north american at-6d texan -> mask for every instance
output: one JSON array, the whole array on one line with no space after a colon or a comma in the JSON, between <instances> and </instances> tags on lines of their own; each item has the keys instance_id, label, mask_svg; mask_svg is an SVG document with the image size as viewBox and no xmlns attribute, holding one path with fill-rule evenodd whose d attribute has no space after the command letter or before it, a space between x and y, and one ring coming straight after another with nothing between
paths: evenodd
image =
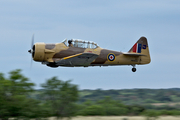
<instances>
[{"instance_id":1,"label":"north american at-6d texan","mask_svg":"<svg viewBox=\"0 0 180 120\"><path fill-rule=\"evenodd\" d=\"M132 71L135 72L136 70L135 65L140 65L149 64L151 60L149 52L149 48L147 40L145 37L141 37L132 47L129 51L125 53L123 52L115 51L101 48L96 44L93 42L86 41L75 39L67 40L67 39L60 43L53 44L37 43L34 44L34 38L33 36L32 43L32 48L28 52L32 54L32 57L34 61L40 62L50 67L56 67L60 66L69 67L78 67L83 66L81 67L96 66L106 66L127 65L132 65Z\"/></svg>"}]
</instances>

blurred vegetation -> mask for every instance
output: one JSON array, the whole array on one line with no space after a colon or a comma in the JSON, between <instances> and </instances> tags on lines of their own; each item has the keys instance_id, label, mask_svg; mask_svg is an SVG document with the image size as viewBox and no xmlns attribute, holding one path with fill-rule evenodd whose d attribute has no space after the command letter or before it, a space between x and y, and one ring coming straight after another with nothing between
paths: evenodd
<instances>
[{"instance_id":1,"label":"blurred vegetation","mask_svg":"<svg viewBox=\"0 0 180 120\"><path fill-rule=\"evenodd\" d=\"M4 74L0 72L0 119L3 120L7 120L10 118L22 119L33 118L45 118L53 116L56 116L57 118L70 117L75 114L76 106L76 102L78 99L78 90L77 86L70 83L72 81L65 81L59 80L55 77L52 78L47 80L44 84L42 84L43 91L41 95L39 96L43 100L39 100L32 97L31 98L32 94L37 94L37 91L32 88L36 85L35 84L30 82L28 78L27 78L21 74L21 70L18 70L20 69L9 72L9 77L5 78Z\"/></svg>"},{"instance_id":2,"label":"blurred vegetation","mask_svg":"<svg viewBox=\"0 0 180 120\"><path fill-rule=\"evenodd\" d=\"M46 83L45 83L41 85L44 89L42 96L43 100L45 100L46 104L49 105L49 112L51 112L53 116L57 116L57 118L70 117L75 114L76 110L76 105L75 103L78 99L78 89L76 85L73 85L69 83L72 81L65 81L65 82L60 80L59 81L57 77L53 77L53 78L47 80Z\"/></svg>"},{"instance_id":3,"label":"blurred vegetation","mask_svg":"<svg viewBox=\"0 0 180 120\"><path fill-rule=\"evenodd\" d=\"M161 103L180 102L180 88L173 88L171 89L132 89L114 90L103 90L99 89L95 90L81 90L80 93L80 102L83 102L87 100L88 99L90 99L94 101L101 99L105 96L109 96L115 100L120 100L125 104L131 105L132 104L142 104L157 103Z\"/></svg>"},{"instance_id":4,"label":"blurred vegetation","mask_svg":"<svg viewBox=\"0 0 180 120\"><path fill-rule=\"evenodd\" d=\"M10 118L22 119L39 118L47 118L52 116L56 116L58 120L64 117L72 118L70 117L75 116L122 116L126 115L131 116L135 116L139 115L146 116L148 120L153 120L157 119L161 115L173 115L177 116L180 115L180 88L164 89L134 89L112 90L103 90L99 89L95 90L79 90L77 85L71 84L71 81L64 81L60 80L56 77L53 77L45 81L45 83L41 84L42 90L35 90L34 88L35 84L29 81L30 80L21 74L21 70L18 69L13 71L9 72L7 79L4 74L0 73L0 120L6 120Z\"/></svg>"}]
</instances>

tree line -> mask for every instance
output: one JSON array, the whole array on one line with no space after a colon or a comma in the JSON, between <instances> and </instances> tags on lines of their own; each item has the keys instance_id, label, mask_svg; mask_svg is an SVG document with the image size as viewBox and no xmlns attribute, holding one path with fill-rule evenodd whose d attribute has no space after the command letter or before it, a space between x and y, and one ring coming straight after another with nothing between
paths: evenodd
<instances>
[{"instance_id":1,"label":"tree line","mask_svg":"<svg viewBox=\"0 0 180 120\"><path fill-rule=\"evenodd\" d=\"M180 102L180 88L172 88L170 89L131 89L113 90L104 90L100 89L94 90L80 90L80 102L87 101L85 100L90 99L94 101L101 99L104 96L109 96L115 100L119 100L126 104L139 104L156 103L173 103L171 102L175 103Z\"/></svg>"},{"instance_id":2,"label":"tree line","mask_svg":"<svg viewBox=\"0 0 180 120\"><path fill-rule=\"evenodd\" d=\"M126 104L121 100L114 97L118 95L120 99L123 96L119 96L119 91L110 90L109 93L114 93L110 95L108 94L101 94L104 92L101 90L95 90L93 94L92 91L86 90L83 91L78 89L78 85L72 84L71 81L64 81L60 80L56 77L53 77L45 81L45 83L41 84L42 90L34 90L35 84L29 81L30 80L22 74L20 69L9 71L8 78L2 73L0 73L0 120L6 120L10 118L21 119L40 118L42 119L54 116L60 119L65 117L70 118L73 116L92 116L99 115L103 116L126 115L143 115L147 116L154 117L161 115L180 115L180 110L175 108L171 109L154 109L149 106L144 106L140 104ZM141 92L136 93L143 99L146 94ZM124 92L123 95L127 95L127 92Z\"/></svg>"}]
</instances>

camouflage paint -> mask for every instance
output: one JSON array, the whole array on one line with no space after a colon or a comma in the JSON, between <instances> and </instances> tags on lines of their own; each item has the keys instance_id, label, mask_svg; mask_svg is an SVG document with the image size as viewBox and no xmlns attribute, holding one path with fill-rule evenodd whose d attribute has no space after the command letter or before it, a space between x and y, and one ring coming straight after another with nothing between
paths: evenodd
<instances>
[{"instance_id":1,"label":"camouflage paint","mask_svg":"<svg viewBox=\"0 0 180 120\"><path fill-rule=\"evenodd\" d=\"M94 49L88 48L69 47L64 44L64 43L49 44L41 43L36 43L35 46L34 55L33 59L36 61L41 62L45 62L48 66L52 66L51 65L56 67L55 62L58 61L59 61L65 58L72 58L73 56L77 56L82 54L80 53L92 53L97 55L99 56L95 59L93 61L89 66L96 66L119 65L128 65L143 64L147 64L151 62L151 60L149 52L149 48L147 40L145 37L141 37L133 46L128 52L130 55L125 54L121 52L105 49L98 47ZM138 53L134 50L132 49L136 49L133 47L137 44L141 44L140 49L141 47L140 53L136 54ZM108 60L108 56L111 53L116 58L112 61Z\"/></svg>"}]
</instances>

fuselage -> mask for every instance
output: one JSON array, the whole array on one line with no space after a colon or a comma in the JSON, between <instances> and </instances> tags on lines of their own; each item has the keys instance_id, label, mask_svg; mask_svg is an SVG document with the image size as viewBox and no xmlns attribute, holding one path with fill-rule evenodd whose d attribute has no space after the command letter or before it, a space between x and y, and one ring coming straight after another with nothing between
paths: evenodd
<instances>
[{"instance_id":1,"label":"fuselage","mask_svg":"<svg viewBox=\"0 0 180 120\"><path fill-rule=\"evenodd\" d=\"M94 49L88 48L70 47L67 46L62 43L52 44L37 43L36 45L35 43L35 48L36 48L33 60L40 62L50 62L52 63L56 61L60 60L65 57L71 56L76 54L90 52L88 53L93 53L99 55L89 66L99 66L116 65L124 65L141 64L147 64L143 62L142 62L140 58L141 57L127 56L125 55L121 52L105 49L98 47Z\"/></svg>"}]
</instances>

